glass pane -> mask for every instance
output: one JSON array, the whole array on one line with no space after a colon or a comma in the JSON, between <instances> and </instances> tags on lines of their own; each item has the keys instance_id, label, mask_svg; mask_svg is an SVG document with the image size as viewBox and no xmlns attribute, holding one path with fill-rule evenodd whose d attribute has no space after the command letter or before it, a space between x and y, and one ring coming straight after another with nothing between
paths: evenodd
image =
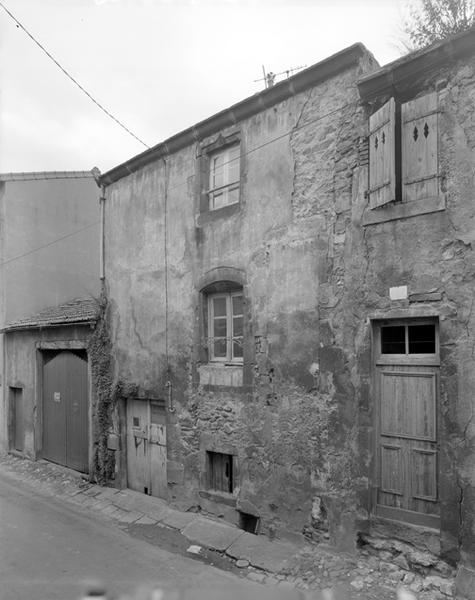
<instances>
[{"instance_id":1,"label":"glass pane","mask_svg":"<svg viewBox=\"0 0 475 600\"><path fill-rule=\"evenodd\" d=\"M235 159L239 159L240 155L240 146L238 145L234 145L236 146L232 146L229 150L229 158L230 160Z\"/></svg>"},{"instance_id":2,"label":"glass pane","mask_svg":"<svg viewBox=\"0 0 475 600\"><path fill-rule=\"evenodd\" d=\"M227 183L231 183L235 182L239 180L240 170L239 147L230 149L228 156L228 179Z\"/></svg>"},{"instance_id":3,"label":"glass pane","mask_svg":"<svg viewBox=\"0 0 475 600\"><path fill-rule=\"evenodd\" d=\"M226 358L226 351L227 347L226 340L224 339L220 339L216 340L215 338L214 343L214 357L217 358Z\"/></svg>"},{"instance_id":4,"label":"glass pane","mask_svg":"<svg viewBox=\"0 0 475 600\"><path fill-rule=\"evenodd\" d=\"M233 343L233 357L236 358L242 358L243 356L242 341L242 339L238 340L234 340Z\"/></svg>"},{"instance_id":5,"label":"glass pane","mask_svg":"<svg viewBox=\"0 0 475 600\"><path fill-rule=\"evenodd\" d=\"M216 337L226 337L227 335L227 322L226 318L217 318L215 319L214 320L214 327L213 336Z\"/></svg>"},{"instance_id":6,"label":"glass pane","mask_svg":"<svg viewBox=\"0 0 475 600\"><path fill-rule=\"evenodd\" d=\"M234 317L233 320L233 337L242 336L243 334L243 318L241 317Z\"/></svg>"},{"instance_id":7,"label":"glass pane","mask_svg":"<svg viewBox=\"0 0 475 600\"><path fill-rule=\"evenodd\" d=\"M226 298L224 297L217 297L213 298L213 316L215 317L222 316L226 316Z\"/></svg>"},{"instance_id":8,"label":"glass pane","mask_svg":"<svg viewBox=\"0 0 475 600\"><path fill-rule=\"evenodd\" d=\"M232 309L233 315L242 315L243 313L243 296L241 295L235 295L237 296L232 296Z\"/></svg>"},{"instance_id":9,"label":"glass pane","mask_svg":"<svg viewBox=\"0 0 475 600\"><path fill-rule=\"evenodd\" d=\"M405 326L388 326L384 327L381 327L381 354L405 354Z\"/></svg>"},{"instance_id":10,"label":"glass pane","mask_svg":"<svg viewBox=\"0 0 475 600\"><path fill-rule=\"evenodd\" d=\"M226 203L227 205L232 204L239 202L239 188L236 188L232 189L228 189L227 192Z\"/></svg>"},{"instance_id":11,"label":"glass pane","mask_svg":"<svg viewBox=\"0 0 475 600\"><path fill-rule=\"evenodd\" d=\"M224 183L224 167L223 163L224 163L222 154L221 154L214 157L212 161L211 178L211 188L214 189L223 185Z\"/></svg>"},{"instance_id":12,"label":"glass pane","mask_svg":"<svg viewBox=\"0 0 475 600\"><path fill-rule=\"evenodd\" d=\"M227 203L227 189L225 189L220 192L216 193L213 194L212 199L212 209L217 209L222 207L226 205Z\"/></svg>"},{"instance_id":13,"label":"glass pane","mask_svg":"<svg viewBox=\"0 0 475 600\"><path fill-rule=\"evenodd\" d=\"M428 324L426 325L413 325L408 327L409 349L409 353L413 354L417 353L422 354L434 354L436 350L435 345L435 324Z\"/></svg>"}]
</instances>

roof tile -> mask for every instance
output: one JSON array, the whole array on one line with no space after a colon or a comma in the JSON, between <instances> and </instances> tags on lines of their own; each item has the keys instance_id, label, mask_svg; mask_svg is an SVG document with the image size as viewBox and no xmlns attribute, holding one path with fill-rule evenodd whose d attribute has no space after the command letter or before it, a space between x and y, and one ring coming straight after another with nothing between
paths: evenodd
<instances>
[{"instance_id":1,"label":"roof tile","mask_svg":"<svg viewBox=\"0 0 475 600\"><path fill-rule=\"evenodd\" d=\"M97 320L99 312L99 305L96 299L75 299L63 304L46 308L34 315L10 323L6 325L3 331L10 331L14 330L40 328L65 324L65 325L78 323L89 322Z\"/></svg>"}]
</instances>

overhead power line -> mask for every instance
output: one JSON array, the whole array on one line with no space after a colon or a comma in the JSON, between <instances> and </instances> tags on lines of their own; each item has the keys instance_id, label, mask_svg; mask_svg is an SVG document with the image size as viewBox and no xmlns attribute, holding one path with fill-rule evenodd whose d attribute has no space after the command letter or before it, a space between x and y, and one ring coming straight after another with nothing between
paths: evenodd
<instances>
[{"instance_id":1,"label":"overhead power line","mask_svg":"<svg viewBox=\"0 0 475 600\"><path fill-rule=\"evenodd\" d=\"M57 238L45 244L38 247L32 249L24 253L5 260L2 262L0 262L0 267L25 257L55 244L66 239L76 235L93 227L99 224L100 221L96 221L89 224L82 228Z\"/></svg>"},{"instance_id":2,"label":"overhead power line","mask_svg":"<svg viewBox=\"0 0 475 600\"><path fill-rule=\"evenodd\" d=\"M287 131L260 144L251 148L241 155L246 156L288 136L314 123L322 120L349 107L353 103L345 103L337 108L311 119L304 123L295 126ZM85 227L55 239L46 244L30 250L22 254L0 262L0 267L34 253L72 236L73 236L98 224L98 220ZM184 185L189 185L189 177L172 186L166 188L167 194L172 191Z\"/></svg>"},{"instance_id":3,"label":"overhead power line","mask_svg":"<svg viewBox=\"0 0 475 600\"><path fill-rule=\"evenodd\" d=\"M49 52L23 25L8 9L0 0L0 5L16 24L20 28L27 34L30 38L56 65L87 97L108 116L123 129L140 143L147 148L151 148L113 115L88 92Z\"/></svg>"}]
</instances>

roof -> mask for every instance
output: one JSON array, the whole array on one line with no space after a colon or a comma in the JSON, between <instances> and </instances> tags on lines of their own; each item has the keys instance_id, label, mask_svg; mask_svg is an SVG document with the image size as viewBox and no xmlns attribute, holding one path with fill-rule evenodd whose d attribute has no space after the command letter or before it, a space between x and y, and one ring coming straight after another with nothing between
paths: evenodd
<instances>
[{"instance_id":1,"label":"roof","mask_svg":"<svg viewBox=\"0 0 475 600\"><path fill-rule=\"evenodd\" d=\"M428 47L408 54L361 78L358 82L358 86L362 99L366 100L384 93L392 93L402 87L417 81L429 71L440 67L464 56L475 54L475 26L466 31L435 43Z\"/></svg>"},{"instance_id":2,"label":"roof","mask_svg":"<svg viewBox=\"0 0 475 600\"><path fill-rule=\"evenodd\" d=\"M103 174L98 180L101 185L107 186L132 173L152 162L169 155L217 132L226 127L232 126L244 119L252 116L343 71L356 65L364 55L377 64L374 58L362 43L356 43L343 50L280 82L271 87L251 96L173 136Z\"/></svg>"},{"instance_id":3,"label":"roof","mask_svg":"<svg viewBox=\"0 0 475 600\"><path fill-rule=\"evenodd\" d=\"M65 325L86 324L95 322L98 318L99 310L98 302L94 299L74 299L64 304L46 308L34 315L8 324L0 331L5 332L20 330L44 328Z\"/></svg>"},{"instance_id":4,"label":"roof","mask_svg":"<svg viewBox=\"0 0 475 600\"><path fill-rule=\"evenodd\" d=\"M0 181L24 181L37 180L60 179L94 178L91 171L49 171L47 172L29 172L7 173L0 173Z\"/></svg>"}]
</instances>

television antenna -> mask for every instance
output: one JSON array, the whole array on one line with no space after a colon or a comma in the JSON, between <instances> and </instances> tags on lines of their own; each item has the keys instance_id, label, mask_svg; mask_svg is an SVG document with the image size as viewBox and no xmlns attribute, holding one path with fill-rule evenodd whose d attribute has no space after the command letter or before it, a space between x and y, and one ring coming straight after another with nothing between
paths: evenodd
<instances>
[{"instance_id":1,"label":"television antenna","mask_svg":"<svg viewBox=\"0 0 475 600\"><path fill-rule=\"evenodd\" d=\"M272 87L275 83L275 78L284 75L288 78L296 71L298 71L306 67L308 65L304 65L296 67L290 68L286 70L279 73L273 73L272 71L266 72L264 64L262 65L263 77L257 80L253 80L256 82L265 81L265 89Z\"/></svg>"}]
</instances>

